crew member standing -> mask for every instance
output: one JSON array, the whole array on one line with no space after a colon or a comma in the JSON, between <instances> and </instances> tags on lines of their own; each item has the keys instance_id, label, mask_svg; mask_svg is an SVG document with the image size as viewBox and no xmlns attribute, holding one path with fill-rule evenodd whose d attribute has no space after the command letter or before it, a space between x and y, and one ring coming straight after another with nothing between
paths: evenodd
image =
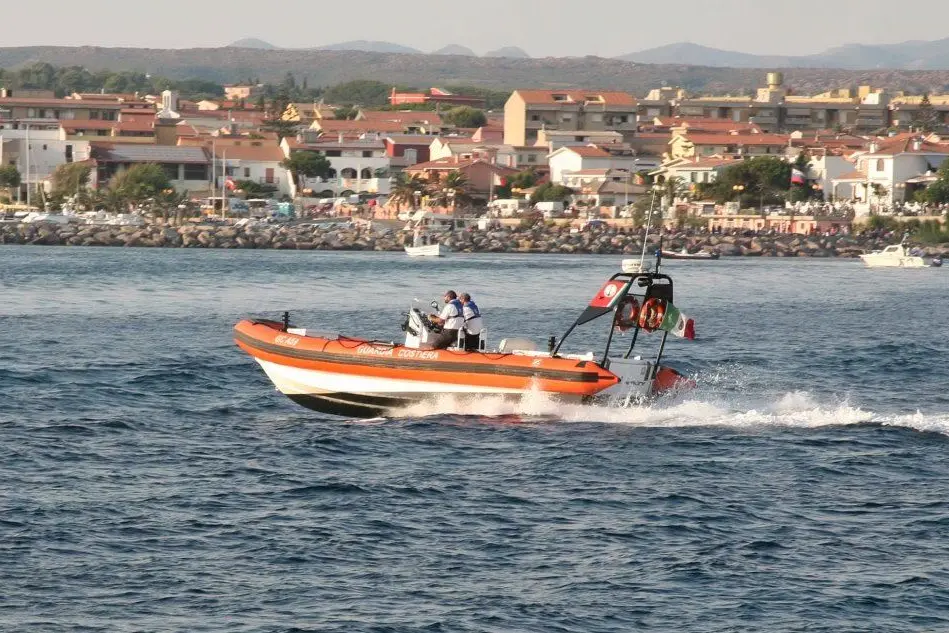
<instances>
[{"instance_id":1,"label":"crew member standing","mask_svg":"<svg viewBox=\"0 0 949 633\"><path fill-rule=\"evenodd\" d=\"M464 327L463 308L462 303L458 300L457 295L453 290L448 290L443 298L445 305L439 315L431 319L442 326L443 330L434 343L434 349L444 349L457 342L459 330Z\"/></svg>"},{"instance_id":2,"label":"crew member standing","mask_svg":"<svg viewBox=\"0 0 949 633\"><path fill-rule=\"evenodd\" d=\"M477 305L471 298L470 294L466 293L461 293L460 298L462 303L465 334L465 349L469 351L479 350L481 335L484 329L482 316Z\"/></svg>"}]
</instances>

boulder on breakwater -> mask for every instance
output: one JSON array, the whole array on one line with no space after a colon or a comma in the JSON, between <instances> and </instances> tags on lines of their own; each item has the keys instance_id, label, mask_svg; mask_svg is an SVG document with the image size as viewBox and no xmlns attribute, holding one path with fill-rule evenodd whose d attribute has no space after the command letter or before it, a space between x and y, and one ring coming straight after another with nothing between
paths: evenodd
<instances>
[{"instance_id":1,"label":"boulder on breakwater","mask_svg":"<svg viewBox=\"0 0 949 633\"><path fill-rule=\"evenodd\" d=\"M382 228L351 225L306 223L294 224L262 224L242 226L227 224L188 224L181 226L158 224L138 226L66 225L39 223L22 224L9 223L0 225L0 244L249 249L399 251L403 248L403 235L398 231ZM469 228L445 233L439 240L453 251L477 253L563 253L637 255L643 250L643 237L640 232L605 226L573 233L569 226L538 225L533 227L494 227L483 230ZM738 236L734 235L673 233L664 234L664 248L677 251L685 248L691 252L703 249L717 252L724 256L783 257L855 257L862 253L882 248L887 244L883 240L847 235L825 236L777 235ZM949 256L949 244L924 248L927 255ZM649 235L650 246L658 244L658 235Z\"/></svg>"}]
</instances>

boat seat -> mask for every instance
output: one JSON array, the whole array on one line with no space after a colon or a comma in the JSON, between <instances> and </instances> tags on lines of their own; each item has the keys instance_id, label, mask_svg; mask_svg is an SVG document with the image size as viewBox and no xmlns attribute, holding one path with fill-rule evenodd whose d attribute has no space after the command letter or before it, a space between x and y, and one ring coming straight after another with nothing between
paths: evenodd
<instances>
[{"instance_id":1,"label":"boat seat","mask_svg":"<svg viewBox=\"0 0 949 633\"><path fill-rule=\"evenodd\" d=\"M534 342L526 339L516 338L505 338L500 341L498 351L502 353L511 353L515 351L536 351L537 348Z\"/></svg>"}]
</instances>

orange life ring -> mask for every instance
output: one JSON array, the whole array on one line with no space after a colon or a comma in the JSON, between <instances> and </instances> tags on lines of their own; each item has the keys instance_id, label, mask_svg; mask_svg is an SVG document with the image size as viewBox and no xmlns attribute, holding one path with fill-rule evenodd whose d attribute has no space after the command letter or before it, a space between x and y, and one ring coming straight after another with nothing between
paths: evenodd
<instances>
[{"instance_id":1,"label":"orange life ring","mask_svg":"<svg viewBox=\"0 0 949 633\"><path fill-rule=\"evenodd\" d=\"M621 331L624 332L636 326L639 313L639 304L635 297L628 295L622 300L617 310L614 320L614 326Z\"/></svg>"},{"instance_id":2,"label":"orange life ring","mask_svg":"<svg viewBox=\"0 0 949 633\"><path fill-rule=\"evenodd\" d=\"M659 328L664 318L666 309L666 301L660 298L654 297L645 301L639 313L638 322L639 327L647 331L654 331Z\"/></svg>"}]
</instances>

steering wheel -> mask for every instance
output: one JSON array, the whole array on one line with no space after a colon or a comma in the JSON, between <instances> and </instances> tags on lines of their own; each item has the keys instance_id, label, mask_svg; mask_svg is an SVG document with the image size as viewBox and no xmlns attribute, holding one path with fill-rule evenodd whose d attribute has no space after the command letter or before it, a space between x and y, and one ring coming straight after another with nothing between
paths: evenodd
<instances>
[{"instance_id":1,"label":"steering wheel","mask_svg":"<svg viewBox=\"0 0 949 633\"><path fill-rule=\"evenodd\" d=\"M431 315L424 315L426 320L426 324L429 329L435 333L441 333L443 330L443 326L435 321L433 319Z\"/></svg>"}]
</instances>

